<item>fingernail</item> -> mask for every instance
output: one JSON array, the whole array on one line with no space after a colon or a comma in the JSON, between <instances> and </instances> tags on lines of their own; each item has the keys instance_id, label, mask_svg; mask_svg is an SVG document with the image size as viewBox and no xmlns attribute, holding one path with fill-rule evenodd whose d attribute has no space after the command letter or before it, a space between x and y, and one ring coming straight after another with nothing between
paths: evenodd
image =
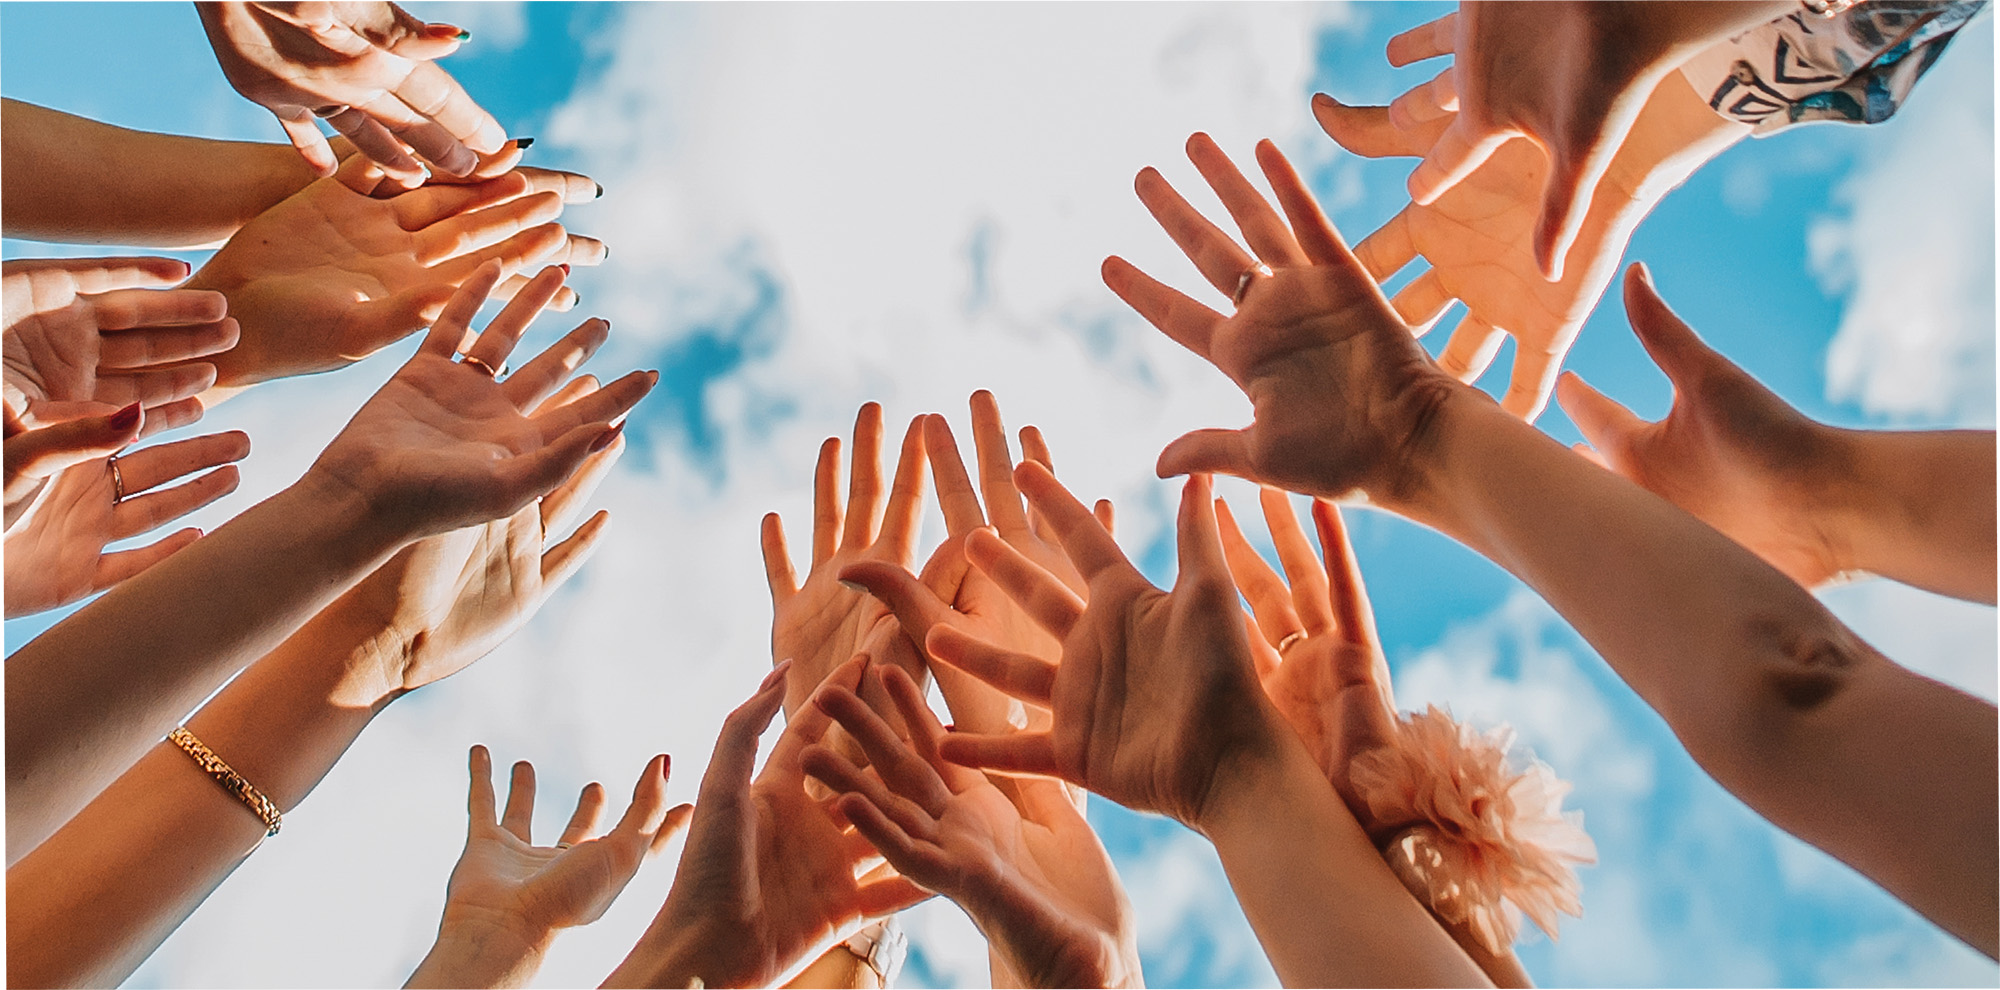
<instances>
[{"instance_id":1,"label":"fingernail","mask_svg":"<svg viewBox=\"0 0 2000 990\"><path fill-rule=\"evenodd\" d=\"M1324 93L1316 93L1312 98L1312 103L1316 106L1325 106L1336 107L1340 106L1339 102L1328 94Z\"/></svg>"},{"instance_id":2,"label":"fingernail","mask_svg":"<svg viewBox=\"0 0 2000 990\"><path fill-rule=\"evenodd\" d=\"M604 432L590 444L589 453L596 453L605 450L615 442L622 432L624 423L622 423Z\"/></svg>"},{"instance_id":3,"label":"fingernail","mask_svg":"<svg viewBox=\"0 0 2000 990\"><path fill-rule=\"evenodd\" d=\"M1640 277L1643 282L1649 289L1656 288L1649 266L1644 261L1634 263Z\"/></svg>"},{"instance_id":4,"label":"fingernail","mask_svg":"<svg viewBox=\"0 0 2000 990\"><path fill-rule=\"evenodd\" d=\"M759 686L760 692L768 689L782 682L793 662L790 658L778 663Z\"/></svg>"},{"instance_id":5,"label":"fingernail","mask_svg":"<svg viewBox=\"0 0 2000 990\"><path fill-rule=\"evenodd\" d=\"M601 249L600 258L600 262L608 259L610 251L608 245L604 245Z\"/></svg>"},{"instance_id":6,"label":"fingernail","mask_svg":"<svg viewBox=\"0 0 2000 990\"><path fill-rule=\"evenodd\" d=\"M520 150L525 150L533 145L535 141L535 137L520 137L515 139L516 148Z\"/></svg>"},{"instance_id":7,"label":"fingernail","mask_svg":"<svg viewBox=\"0 0 2000 990\"><path fill-rule=\"evenodd\" d=\"M603 186L599 183L594 182L595 190L595 196L592 198L601 198L604 194L605 191Z\"/></svg>"},{"instance_id":8,"label":"fingernail","mask_svg":"<svg viewBox=\"0 0 2000 990\"><path fill-rule=\"evenodd\" d=\"M461 29L453 38L460 42L470 41L471 33L467 30Z\"/></svg>"},{"instance_id":9,"label":"fingernail","mask_svg":"<svg viewBox=\"0 0 2000 990\"><path fill-rule=\"evenodd\" d=\"M566 263L563 263L558 266L565 276L567 276L571 273L571 269L570 265Z\"/></svg>"},{"instance_id":10,"label":"fingernail","mask_svg":"<svg viewBox=\"0 0 2000 990\"><path fill-rule=\"evenodd\" d=\"M114 413L109 420L109 425L115 430L121 432L129 430L137 426L142 419L142 411L140 403L135 402Z\"/></svg>"}]
</instances>

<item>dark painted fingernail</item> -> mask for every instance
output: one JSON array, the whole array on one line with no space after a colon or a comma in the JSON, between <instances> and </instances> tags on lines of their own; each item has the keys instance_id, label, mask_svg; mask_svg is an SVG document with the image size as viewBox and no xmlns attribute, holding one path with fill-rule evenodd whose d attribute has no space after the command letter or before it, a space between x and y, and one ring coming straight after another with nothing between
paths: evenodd
<instances>
[{"instance_id":1,"label":"dark painted fingernail","mask_svg":"<svg viewBox=\"0 0 2000 990\"><path fill-rule=\"evenodd\" d=\"M142 416L141 403L135 402L114 413L109 420L109 424L113 429L121 432L129 430L138 425Z\"/></svg>"},{"instance_id":2,"label":"dark painted fingernail","mask_svg":"<svg viewBox=\"0 0 2000 990\"><path fill-rule=\"evenodd\" d=\"M461 43L469 40L472 34L467 30L461 29L453 38Z\"/></svg>"},{"instance_id":3,"label":"dark painted fingernail","mask_svg":"<svg viewBox=\"0 0 2000 990\"><path fill-rule=\"evenodd\" d=\"M604 194L605 190L601 183L594 182L595 190L595 196L592 198L601 198Z\"/></svg>"},{"instance_id":4,"label":"dark painted fingernail","mask_svg":"<svg viewBox=\"0 0 2000 990\"><path fill-rule=\"evenodd\" d=\"M535 141L535 137L520 137L515 139L516 149L524 150L532 146Z\"/></svg>"},{"instance_id":5,"label":"dark painted fingernail","mask_svg":"<svg viewBox=\"0 0 2000 990\"><path fill-rule=\"evenodd\" d=\"M610 429L601 434L597 439L592 442L589 448L589 453L596 453L605 450L617 440L623 429L623 423Z\"/></svg>"}]
</instances>

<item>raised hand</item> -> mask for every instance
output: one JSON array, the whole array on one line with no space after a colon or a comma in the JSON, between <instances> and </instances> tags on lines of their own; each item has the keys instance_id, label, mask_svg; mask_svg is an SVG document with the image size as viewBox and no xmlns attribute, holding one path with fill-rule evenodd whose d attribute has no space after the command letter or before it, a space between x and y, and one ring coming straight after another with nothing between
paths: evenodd
<instances>
[{"instance_id":1,"label":"raised hand","mask_svg":"<svg viewBox=\"0 0 2000 990\"><path fill-rule=\"evenodd\" d=\"M821 740L832 721L819 706L808 703L795 711L754 783L751 777L759 737L784 704L788 663L780 663L749 700L726 718L698 795L696 810L671 893L649 929L604 986L686 986L697 980L715 987L770 986L871 921L914 906L930 895L902 876L869 873L881 858L865 837L842 828L823 802L807 795L800 759L808 746ZM831 671L820 690L857 689L868 659L862 654Z\"/></svg>"},{"instance_id":2,"label":"raised hand","mask_svg":"<svg viewBox=\"0 0 2000 990\"><path fill-rule=\"evenodd\" d=\"M1244 430L1197 430L1170 443L1158 461L1161 475L1219 471L1299 492L1337 498L1359 488L1375 500L1395 501L1413 494L1411 454L1427 442L1443 404L1468 390L1438 370L1322 213L1296 172L1269 140L1257 145L1258 158L1290 222L1280 218L1205 134L1189 140L1188 153L1218 194L1257 255L1246 252L1196 211L1151 167L1140 173L1136 186L1141 199L1216 290L1240 300L1234 316L1226 317L1113 257L1104 262L1103 277L1110 288L1155 326L1223 371L1251 398L1256 420Z\"/></svg>"},{"instance_id":3,"label":"raised hand","mask_svg":"<svg viewBox=\"0 0 2000 990\"><path fill-rule=\"evenodd\" d=\"M477 167L479 155L497 153L505 140L505 130L433 61L454 52L468 36L452 25L423 23L389 2L244 3L222 2L196 5L225 76L239 93L275 114L296 148L321 175L332 174L338 160L313 121L323 117L362 153L393 174L421 178L423 166L410 156L412 151L444 172L462 176Z\"/></svg>"},{"instance_id":4,"label":"raised hand","mask_svg":"<svg viewBox=\"0 0 2000 990\"><path fill-rule=\"evenodd\" d=\"M531 835L536 776L530 762L515 763L504 813L496 815L490 755L484 746L473 746L470 753L469 821L465 849L451 873L438 941L405 985L412 987L515 987L527 985L557 932L596 921L623 890L644 861L663 848L691 817L692 806L667 807L668 756L656 756L647 763L625 812L611 832L593 836L607 799L603 787L594 781L584 787L572 816L553 846L536 846Z\"/></svg>"},{"instance_id":5,"label":"raised hand","mask_svg":"<svg viewBox=\"0 0 2000 990\"><path fill-rule=\"evenodd\" d=\"M1010 798L981 773L942 760L937 750L946 732L924 700L922 689L898 667L875 667L866 676L879 682L905 732L900 733L851 691L838 688L823 693L816 702L861 744L873 774L824 745L807 748L802 761L808 773L842 794L837 807L902 875L957 902L981 928L1015 985L1037 987L1143 986L1131 907L1102 843L1059 784L1050 780L1017 779L1017 797Z\"/></svg>"},{"instance_id":6,"label":"raised hand","mask_svg":"<svg viewBox=\"0 0 2000 990\"><path fill-rule=\"evenodd\" d=\"M497 262L504 278L535 264L595 265L607 254L601 241L568 233L557 221L574 190L567 174L512 172L474 184L433 184L387 199L375 199L348 188L341 180L365 164L343 166L343 176L319 180L246 224L187 284L221 293L242 330L240 343L212 358L221 386L241 386L273 378L332 370L357 361L433 322L458 287L483 265ZM554 309L575 305L575 292L563 287L554 300ZM526 283L509 279L498 294L508 299Z\"/></svg>"},{"instance_id":7,"label":"raised hand","mask_svg":"<svg viewBox=\"0 0 2000 990\"><path fill-rule=\"evenodd\" d=\"M302 483L361 497L371 509L371 523L411 537L422 537L509 516L570 478L588 456L614 444L622 427L610 425L631 409L657 382L657 372L633 372L568 404L536 410L535 405L567 372L580 340L607 330L603 321L593 319L501 381L496 376L530 322L562 285L561 269L545 269L472 341L463 361L452 361L469 334L471 320L500 277L500 264L489 261L467 279L433 326L418 352L364 405L309 470Z\"/></svg>"},{"instance_id":8,"label":"raised hand","mask_svg":"<svg viewBox=\"0 0 2000 990\"><path fill-rule=\"evenodd\" d=\"M181 440L73 465L59 472L21 526L5 534L5 614L10 618L55 608L97 593L146 569L201 536L199 529L184 528L143 547L105 553L106 545L154 530L235 490L241 478L232 463L248 455L249 438L234 431ZM161 488L168 482L210 469L215 469L176 486Z\"/></svg>"},{"instance_id":9,"label":"raised hand","mask_svg":"<svg viewBox=\"0 0 2000 990\"><path fill-rule=\"evenodd\" d=\"M1407 182L1413 202L1426 206L1466 177L1513 137L1527 137L1545 153L1548 164L1531 242L1539 269L1551 280L1564 275L1564 259L1582 226L1597 186L1657 83L1709 42L1783 15L1795 6L1782 3L1745 3L1721 5L1466 2L1455 12L1390 39L1388 61L1397 66L1449 54L1453 63L1434 79L1407 92L1392 104L1392 112L1406 127L1456 113Z\"/></svg>"},{"instance_id":10,"label":"raised hand","mask_svg":"<svg viewBox=\"0 0 2000 990\"><path fill-rule=\"evenodd\" d=\"M66 403L94 402L117 408L136 402L151 408L197 393L213 382L216 372L209 363L185 363L234 347L239 335L238 321L227 316L227 299L218 292L167 288L187 275L186 263L166 257L12 260L0 264L0 308L4 308L4 399L30 426L68 417L50 413Z\"/></svg>"},{"instance_id":11,"label":"raised hand","mask_svg":"<svg viewBox=\"0 0 2000 990\"><path fill-rule=\"evenodd\" d=\"M1397 728L1388 666L1375 631L1371 606L1338 510L1330 501L1314 499L1312 514L1325 565L1314 554L1284 492L1266 487L1260 491L1260 504L1284 573L1282 578L1255 552L1222 499L1215 504L1224 553L1233 578L1254 611L1253 647L1265 689L1362 826L1378 842L1386 840L1391 823L1377 822L1352 785L1348 773L1357 755L1391 744Z\"/></svg>"},{"instance_id":12,"label":"raised hand","mask_svg":"<svg viewBox=\"0 0 2000 990\"><path fill-rule=\"evenodd\" d=\"M933 628L926 643L931 655L1052 714L1049 730L998 735L953 732L939 746L946 758L963 765L1005 772L1054 775L1137 810L1163 813L1200 830L1205 820L1209 793L1246 751L1267 748L1273 732L1286 732L1257 681L1246 633L1216 533L1207 478L1197 474L1185 487L1177 530L1181 570L1171 593L1154 588L1127 560L1098 520L1040 465L1029 461L1016 470L1015 479L1033 507L1047 518L1070 560L1087 581L1088 603L990 531L977 531L967 540L967 556L1063 644L1060 664L979 641L943 623Z\"/></svg>"},{"instance_id":13,"label":"raised hand","mask_svg":"<svg viewBox=\"0 0 2000 990\"><path fill-rule=\"evenodd\" d=\"M1531 422L1545 406L1566 353L1604 290L1634 229L1659 199L1699 166L1747 134L1749 127L1720 118L1676 72L1655 87L1591 197L1561 278L1549 281L1538 268L1532 244L1547 159L1526 141L1508 141L1458 183L1426 205L1410 204L1354 247L1354 254L1380 283L1420 256L1430 265L1392 300L1402 318L1423 333L1455 298L1468 309L1437 361L1448 374L1470 384L1488 369L1506 336L1514 336L1517 346L1503 408ZM1314 98L1314 113L1327 133L1346 150L1365 157L1422 156L1451 122L1451 114L1406 128L1396 126L1392 108L1344 106L1324 94Z\"/></svg>"},{"instance_id":14,"label":"raised hand","mask_svg":"<svg viewBox=\"0 0 2000 990\"><path fill-rule=\"evenodd\" d=\"M1003 541L1058 577L1076 594L1085 593L1085 582L1064 555L1046 519L1027 510L1013 481L1014 466L997 403L991 392L979 390L970 399L975 449L979 468L979 488L975 490L945 418L935 415L924 417L925 445L949 535L926 563L918 580L903 568L872 560L854 564L841 571L841 579L861 584L891 608L913 642L921 644L933 626L942 622L985 641L1056 663L1061 645L981 571L971 567L963 554L964 542L972 531L990 525ZM973 732L1006 732L1009 728L1046 727L1046 713L1029 711L1017 701L949 666L931 668L957 725ZM1052 468L1047 446L1038 430L1031 426L1020 431L1024 457ZM1099 502L1098 514L1109 526L1110 503Z\"/></svg>"},{"instance_id":15,"label":"raised hand","mask_svg":"<svg viewBox=\"0 0 2000 990\"><path fill-rule=\"evenodd\" d=\"M877 599L842 580L842 569L867 560L900 571L909 567L916 539L922 495L923 419L913 420L903 439L887 501L883 501L880 452L884 429L880 404L869 401L860 408L854 428L849 490L844 512L839 495L839 438L828 438L821 446L815 471L811 563L805 582L800 585L786 545L782 521L776 513L768 513L761 524L762 551L773 604L772 662L793 661L784 700L788 720L829 674L867 645L883 660L903 665L921 677L925 665L912 644L894 627L895 619Z\"/></svg>"},{"instance_id":16,"label":"raised hand","mask_svg":"<svg viewBox=\"0 0 2000 990\"><path fill-rule=\"evenodd\" d=\"M1565 375L1557 388L1561 404L1594 450L1596 460L1723 532L1805 587L1822 585L1849 568L1850 551L1840 543L1841 531L1825 523L1839 508L1822 500L1846 485L1853 469L1841 449L1838 432L1803 415L1704 342L1658 296L1643 265L1633 265L1625 281L1625 308L1640 343L1673 384L1673 402L1667 418L1647 423L1573 374Z\"/></svg>"},{"instance_id":17,"label":"raised hand","mask_svg":"<svg viewBox=\"0 0 2000 990\"><path fill-rule=\"evenodd\" d=\"M341 603L356 620L383 631L399 648L375 653L380 669L355 670L346 684L358 692L351 702L371 705L445 678L483 657L531 619L543 603L588 560L608 524L608 512L600 510L576 527L588 498L626 449L622 433L612 444L588 456L575 473L546 496L505 518L434 536L407 547L348 592ZM555 368L573 368L586 360L605 341L605 325L592 320L562 341ZM598 390L596 379L587 375L576 378L540 404L538 414L576 403ZM551 538L574 527L574 533L553 543Z\"/></svg>"}]
</instances>

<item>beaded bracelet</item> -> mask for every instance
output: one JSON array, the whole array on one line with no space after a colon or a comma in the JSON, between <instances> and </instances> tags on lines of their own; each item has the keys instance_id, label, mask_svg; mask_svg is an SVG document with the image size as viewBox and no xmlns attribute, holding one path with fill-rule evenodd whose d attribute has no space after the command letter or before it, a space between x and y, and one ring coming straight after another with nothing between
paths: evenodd
<instances>
[{"instance_id":1,"label":"beaded bracelet","mask_svg":"<svg viewBox=\"0 0 2000 990\"><path fill-rule=\"evenodd\" d=\"M173 730L168 739L188 754L201 769L224 789L239 799L267 827L266 838L279 834L282 823L281 813L277 805L206 746L185 727L181 726Z\"/></svg>"}]
</instances>

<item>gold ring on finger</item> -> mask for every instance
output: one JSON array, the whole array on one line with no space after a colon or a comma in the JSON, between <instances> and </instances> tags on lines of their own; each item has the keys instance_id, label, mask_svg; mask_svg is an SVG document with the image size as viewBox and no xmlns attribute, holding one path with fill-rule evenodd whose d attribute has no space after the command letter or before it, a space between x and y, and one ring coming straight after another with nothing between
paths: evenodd
<instances>
[{"instance_id":1,"label":"gold ring on finger","mask_svg":"<svg viewBox=\"0 0 2000 990\"><path fill-rule=\"evenodd\" d=\"M1298 630L1282 638L1276 648L1279 654L1283 655L1289 648L1306 639L1308 634L1303 630Z\"/></svg>"},{"instance_id":2,"label":"gold ring on finger","mask_svg":"<svg viewBox=\"0 0 2000 990\"><path fill-rule=\"evenodd\" d=\"M113 505L121 504L126 494L117 455L112 455L108 460L113 486Z\"/></svg>"},{"instance_id":3,"label":"gold ring on finger","mask_svg":"<svg viewBox=\"0 0 2000 990\"><path fill-rule=\"evenodd\" d=\"M468 354L461 356L459 363L475 367L483 373L497 381L505 372L505 364L497 369L483 360Z\"/></svg>"}]
</instances>

